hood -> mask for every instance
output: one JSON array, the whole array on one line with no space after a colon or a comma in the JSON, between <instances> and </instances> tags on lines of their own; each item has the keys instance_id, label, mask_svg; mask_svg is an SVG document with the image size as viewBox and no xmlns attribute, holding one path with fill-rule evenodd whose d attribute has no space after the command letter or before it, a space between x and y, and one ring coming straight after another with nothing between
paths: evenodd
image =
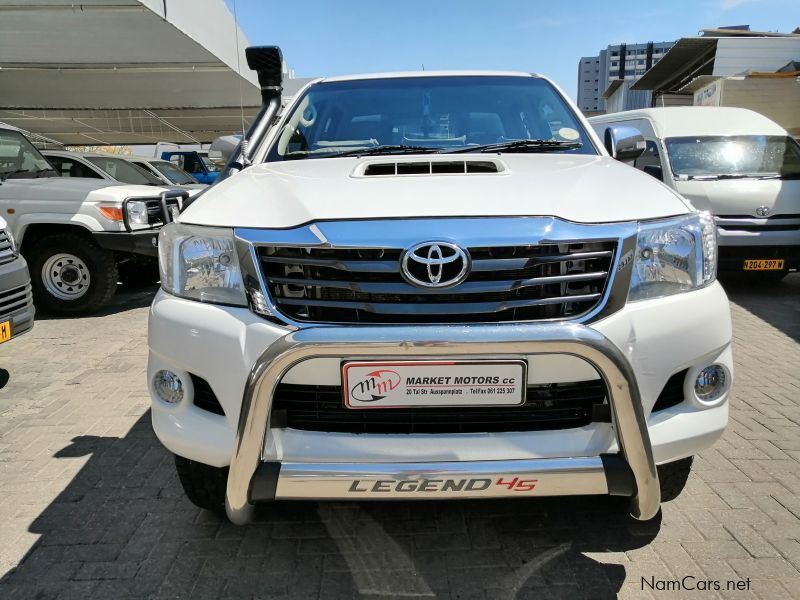
<instances>
[{"instance_id":1,"label":"hood","mask_svg":"<svg viewBox=\"0 0 800 600\"><path fill-rule=\"evenodd\" d=\"M554 216L575 222L594 223L656 218L686 213L691 209L677 194L648 175L605 156L528 154L461 154L445 156L387 156L363 158L351 157L274 162L257 165L218 183L208 190L181 215L180 222L231 227L289 228L317 220L339 220L373 218L480 216ZM497 162L500 172L483 174L407 175L363 176L364 169L371 164L465 160Z\"/></svg>"},{"instance_id":2,"label":"hood","mask_svg":"<svg viewBox=\"0 0 800 600\"><path fill-rule=\"evenodd\" d=\"M66 201L87 201L120 202L130 196L156 197L162 192L168 190L168 186L162 187L112 183L106 180L83 178L44 177L33 179L8 179L2 185L12 184L15 189L15 197L22 199L32 199L55 198Z\"/></svg>"},{"instance_id":3,"label":"hood","mask_svg":"<svg viewBox=\"0 0 800 600\"><path fill-rule=\"evenodd\" d=\"M702 180L675 181L676 189L699 210L708 210L718 216L750 216L759 218L755 211L762 206L768 208L770 216L777 215L800 214L800 180L773 180L740 179L734 180L702 181Z\"/></svg>"}]
</instances>

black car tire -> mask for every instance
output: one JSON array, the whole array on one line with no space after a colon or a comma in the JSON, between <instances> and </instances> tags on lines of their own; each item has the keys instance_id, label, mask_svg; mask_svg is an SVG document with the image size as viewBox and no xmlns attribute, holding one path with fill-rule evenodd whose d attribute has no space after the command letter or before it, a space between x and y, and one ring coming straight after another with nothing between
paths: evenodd
<instances>
[{"instance_id":1,"label":"black car tire","mask_svg":"<svg viewBox=\"0 0 800 600\"><path fill-rule=\"evenodd\" d=\"M197 507L212 511L221 517L225 517L225 498L228 472L228 468L218 468L175 455L175 463L178 476L185 493L189 500Z\"/></svg>"},{"instance_id":2,"label":"black car tire","mask_svg":"<svg viewBox=\"0 0 800 600\"><path fill-rule=\"evenodd\" d=\"M94 312L106 305L113 296L116 290L118 278L117 264L113 253L100 247L89 237L74 233L65 232L49 235L40 239L27 253L35 302L38 307L48 312L67 315ZM60 285L66 290L80 288L80 280L73 288L70 284L54 280L54 276L49 276L47 283L43 278L43 268L60 255L68 255L78 259L83 275L77 274L86 278L89 282L86 290L72 298L57 296L49 288Z\"/></svg>"},{"instance_id":3,"label":"black car tire","mask_svg":"<svg viewBox=\"0 0 800 600\"><path fill-rule=\"evenodd\" d=\"M661 498L662 502L667 502L676 499L681 493L685 487L690 473L693 461L692 456L673 462L657 466L661 493Z\"/></svg>"}]
</instances>

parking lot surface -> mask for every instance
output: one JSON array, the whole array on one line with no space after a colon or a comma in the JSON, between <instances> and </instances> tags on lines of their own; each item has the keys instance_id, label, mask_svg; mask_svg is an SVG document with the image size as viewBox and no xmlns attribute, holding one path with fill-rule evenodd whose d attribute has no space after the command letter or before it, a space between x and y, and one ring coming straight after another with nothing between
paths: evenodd
<instances>
[{"instance_id":1,"label":"parking lot surface","mask_svg":"<svg viewBox=\"0 0 800 600\"><path fill-rule=\"evenodd\" d=\"M599 497L467 502L281 503L267 507L252 526L236 527L193 507L183 496L171 459L152 433L145 382L147 308L155 290L122 291L104 313L88 318L38 320L33 332L0 348L0 598L323 598L376 597L486 598L723 597L793 598L800 584L800 275L792 275L774 289L736 283L728 286L734 317L736 378L730 426L721 441L698 457L686 491L651 522L638 523L627 517L625 500Z\"/></svg>"}]
</instances>

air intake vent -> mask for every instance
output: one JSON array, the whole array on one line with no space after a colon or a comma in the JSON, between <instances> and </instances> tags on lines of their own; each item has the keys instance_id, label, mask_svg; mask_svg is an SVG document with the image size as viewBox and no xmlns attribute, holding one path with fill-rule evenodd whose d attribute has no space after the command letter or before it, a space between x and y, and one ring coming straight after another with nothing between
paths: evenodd
<instances>
[{"instance_id":1,"label":"air intake vent","mask_svg":"<svg viewBox=\"0 0 800 600\"><path fill-rule=\"evenodd\" d=\"M365 176L426 175L459 174L486 174L499 173L505 171L504 165L498 161L488 160L450 160L446 161L407 161L367 163L360 172L356 172L356 176Z\"/></svg>"}]
</instances>

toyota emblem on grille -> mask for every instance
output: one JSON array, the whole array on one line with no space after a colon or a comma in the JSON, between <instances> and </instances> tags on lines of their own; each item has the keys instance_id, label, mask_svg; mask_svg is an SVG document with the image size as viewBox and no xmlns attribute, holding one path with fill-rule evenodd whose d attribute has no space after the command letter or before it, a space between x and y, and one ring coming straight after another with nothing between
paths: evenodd
<instances>
[{"instance_id":1,"label":"toyota emblem on grille","mask_svg":"<svg viewBox=\"0 0 800 600\"><path fill-rule=\"evenodd\" d=\"M401 273L407 282L418 287L431 288L442 288L455 286L463 281L469 273L470 261L468 253L457 245L448 242L432 241L417 244L405 250L401 257Z\"/></svg>"},{"instance_id":2,"label":"toyota emblem on grille","mask_svg":"<svg viewBox=\"0 0 800 600\"><path fill-rule=\"evenodd\" d=\"M770 209L766 206L762 205L756 209L756 215L760 217L765 217L769 215L770 211Z\"/></svg>"}]
</instances>

